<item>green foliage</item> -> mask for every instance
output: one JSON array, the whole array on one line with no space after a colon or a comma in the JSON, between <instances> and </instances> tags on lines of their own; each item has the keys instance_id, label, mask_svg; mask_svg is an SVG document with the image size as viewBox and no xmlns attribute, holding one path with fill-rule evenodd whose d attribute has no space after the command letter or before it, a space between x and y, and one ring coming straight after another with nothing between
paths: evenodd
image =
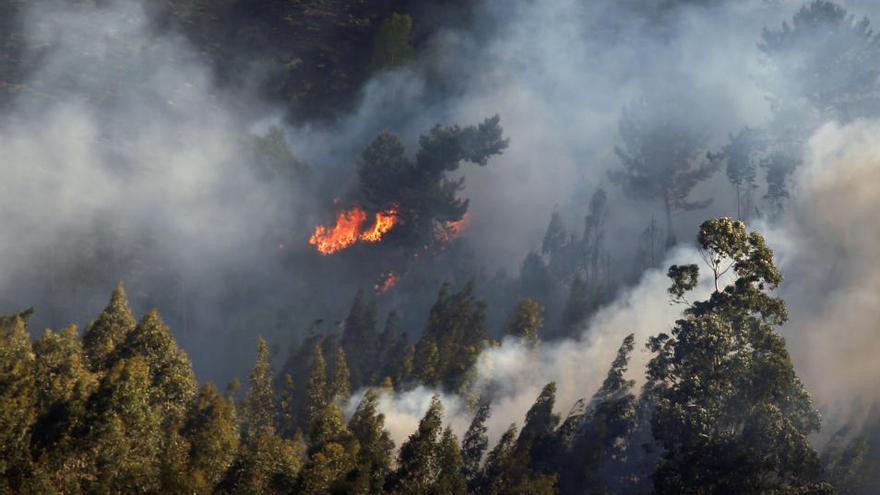
<instances>
[{"instance_id":1,"label":"green foliage","mask_svg":"<svg viewBox=\"0 0 880 495\"><path fill-rule=\"evenodd\" d=\"M723 218L706 221L701 227L697 243L715 277L715 290L708 300L695 302L686 309L684 317L676 322L671 335L662 334L649 340L649 348L656 354L648 366L647 374L657 400L652 426L654 435L665 449L653 476L657 493L760 492L812 489L819 472L818 457L807 442L807 435L819 429L819 417L808 394L794 372L784 341L773 328L787 319L784 303L766 293L780 284L781 276L773 261L773 254L759 233L747 233L743 222ZM728 269L733 269L733 282L721 288L719 279ZM682 283L680 277L674 280L679 295L696 284ZM686 271L670 270L671 274L695 275L695 267Z\"/></svg>"},{"instance_id":2,"label":"green foliage","mask_svg":"<svg viewBox=\"0 0 880 495\"><path fill-rule=\"evenodd\" d=\"M96 392L89 398L87 423L88 429L82 444L87 448L92 472L83 479L85 491L103 493L144 493L159 489L160 460L163 438L161 426L162 418L158 407L153 404L155 395L151 367L145 356L136 356L120 360L103 376Z\"/></svg>"},{"instance_id":3,"label":"green foliage","mask_svg":"<svg viewBox=\"0 0 880 495\"><path fill-rule=\"evenodd\" d=\"M235 459L239 444L239 430L234 403L219 394L213 385L209 384L202 387L188 416L182 432L190 444L189 461L189 473L192 491L196 493L212 493L215 487L223 478Z\"/></svg>"},{"instance_id":4,"label":"green foliage","mask_svg":"<svg viewBox=\"0 0 880 495\"><path fill-rule=\"evenodd\" d=\"M326 363L323 356L323 352L320 346L316 345L313 352L312 367L308 380L306 391L306 423L310 429L322 412L329 402L328 397L327 374Z\"/></svg>"},{"instance_id":5,"label":"green foliage","mask_svg":"<svg viewBox=\"0 0 880 495\"><path fill-rule=\"evenodd\" d=\"M256 363L250 374L250 385L243 406L243 418L244 432L247 437L254 436L263 431L275 430L276 401L273 386L273 372L269 359L269 351L267 343L263 338L259 336Z\"/></svg>"},{"instance_id":6,"label":"green foliage","mask_svg":"<svg viewBox=\"0 0 880 495\"><path fill-rule=\"evenodd\" d=\"M197 391L197 387L191 363L185 352L178 348L171 332L156 310L151 310L127 336L125 342L119 349L119 354L125 358L142 357L149 367L152 384L150 388L151 404L160 408L164 426L170 428L181 423L189 406Z\"/></svg>"},{"instance_id":7,"label":"green foliage","mask_svg":"<svg viewBox=\"0 0 880 495\"><path fill-rule=\"evenodd\" d=\"M0 491L12 493L23 489L31 471L30 449L29 444L32 426L36 416L34 367L35 358L24 320L16 316L0 322L0 453Z\"/></svg>"},{"instance_id":8,"label":"green foliage","mask_svg":"<svg viewBox=\"0 0 880 495\"><path fill-rule=\"evenodd\" d=\"M363 290L359 289L356 294L348 315L344 323L343 333L340 340L340 345L346 358L346 367L350 374L350 387L358 388L367 384L370 377L368 372L375 363L378 356L378 336L376 330L378 315L377 303L375 298L367 299Z\"/></svg>"},{"instance_id":9,"label":"green foliage","mask_svg":"<svg viewBox=\"0 0 880 495\"><path fill-rule=\"evenodd\" d=\"M372 494L383 493L385 480L391 469L391 456L394 449L394 444L384 426L385 416L378 412L378 397L372 389L368 389L357 409L349 422L349 429L358 441L360 448L356 457L356 466L352 475L352 493L359 494Z\"/></svg>"},{"instance_id":10,"label":"green foliage","mask_svg":"<svg viewBox=\"0 0 880 495\"><path fill-rule=\"evenodd\" d=\"M485 424L490 414L490 402L485 402L479 406L465 435L462 441L462 471L471 489L474 488L478 480L482 458L488 446L487 428Z\"/></svg>"},{"instance_id":11,"label":"green foliage","mask_svg":"<svg viewBox=\"0 0 880 495\"><path fill-rule=\"evenodd\" d=\"M441 433L443 414L442 405L438 397L434 395L429 408L420 422L417 429L401 446L397 462L398 466L391 479L391 492L402 495L422 495L427 494L436 481L439 473L438 446Z\"/></svg>"},{"instance_id":12,"label":"green foliage","mask_svg":"<svg viewBox=\"0 0 880 495\"><path fill-rule=\"evenodd\" d=\"M370 66L375 70L394 67L405 63L415 55L410 42L412 26L412 18L408 15L394 12L381 23L375 34L373 42L373 53Z\"/></svg>"},{"instance_id":13,"label":"green foliage","mask_svg":"<svg viewBox=\"0 0 880 495\"><path fill-rule=\"evenodd\" d=\"M570 432L570 438L563 438L563 443L569 444L558 461L561 473L560 486L561 493L582 493L589 490L598 493L626 493L632 469L627 463L628 444L637 421L637 400L631 392L635 381L625 379L624 375L634 346L634 335L630 334L623 341L600 389L593 395L585 412L579 411L569 415L560 431L565 433Z\"/></svg>"},{"instance_id":14,"label":"green foliage","mask_svg":"<svg viewBox=\"0 0 880 495\"><path fill-rule=\"evenodd\" d=\"M506 327L506 334L520 339L528 345L534 347L541 341L537 333L543 325L543 307L538 303L531 299L524 299L519 302L510 317Z\"/></svg>"},{"instance_id":15,"label":"green foliage","mask_svg":"<svg viewBox=\"0 0 880 495\"><path fill-rule=\"evenodd\" d=\"M448 175L456 172L464 161L485 167L491 157L502 153L508 143L499 124L500 118L496 115L475 126L461 127L457 125L445 127L437 125L419 139L420 147L414 160L406 158L404 147L399 137L388 132L383 132L363 150L358 166L359 194L365 206L373 211L396 210L400 221L389 240L420 248L433 243L437 228L462 219L468 207L468 201L457 196L464 186L464 178L452 179Z\"/></svg>"},{"instance_id":16,"label":"green foliage","mask_svg":"<svg viewBox=\"0 0 880 495\"><path fill-rule=\"evenodd\" d=\"M448 426L444 431L439 443L437 447L438 451L437 457L438 471L437 479L429 491L430 495L467 495L467 482L463 472L463 461L457 438Z\"/></svg>"},{"instance_id":17,"label":"green foliage","mask_svg":"<svg viewBox=\"0 0 880 495\"><path fill-rule=\"evenodd\" d=\"M125 342L127 335L136 327L136 321L131 311L123 285L119 283L113 292L107 306L95 322L90 325L82 337L83 345L90 367L93 371L106 370L110 368L118 357L117 348Z\"/></svg>"},{"instance_id":18,"label":"green foliage","mask_svg":"<svg viewBox=\"0 0 880 495\"><path fill-rule=\"evenodd\" d=\"M457 391L464 385L479 354L488 344L488 332L485 325L485 303L476 299L473 294L474 284L472 280L458 292L449 295L449 285L445 284L441 287L436 301L431 309L428 325L415 348L414 373L421 382L430 385L440 385L449 390Z\"/></svg>"}]
</instances>

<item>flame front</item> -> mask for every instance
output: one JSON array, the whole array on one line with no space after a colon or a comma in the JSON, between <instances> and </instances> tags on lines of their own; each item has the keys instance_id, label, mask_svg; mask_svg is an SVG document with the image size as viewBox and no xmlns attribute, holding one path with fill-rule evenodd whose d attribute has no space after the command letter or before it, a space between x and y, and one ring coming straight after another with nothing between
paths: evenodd
<instances>
[{"instance_id":1,"label":"flame front","mask_svg":"<svg viewBox=\"0 0 880 495\"><path fill-rule=\"evenodd\" d=\"M379 242L384 234L388 232L395 224L397 219L396 215L397 211L392 209L385 212L376 213L373 226L367 231L361 234L360 239L366 242Z\"/></svg>"},{"instance_id":2,"label":"flame front","mask_svg":"<svg viewBox=\"0 0 880 495\"><path fill-rule=\"evenodd\" d=\"M348 210L337 213L335 226L329 227L320 225L316 227L309 241L322 255L328 255L346 249L359 241L375 243L380 241L384 235L393 228L397 221L397 211L393 209L383 212L376 213L373 225L365 231L361 231L363 223L367 220L367 212L356 206Z\"/></svg>"}]
</instances>

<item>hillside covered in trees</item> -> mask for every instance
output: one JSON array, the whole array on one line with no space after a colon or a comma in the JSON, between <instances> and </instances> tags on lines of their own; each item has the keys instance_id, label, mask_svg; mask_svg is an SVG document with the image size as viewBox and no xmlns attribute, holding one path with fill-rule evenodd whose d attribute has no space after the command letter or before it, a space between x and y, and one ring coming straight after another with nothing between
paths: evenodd
<instances>
[{"instance_id":1,"label":"hillside covered in trees","mask_svg":"<svg viewBox=\"0 0 880 495\"><path fill-rule=\"evenodd\" d=\"M880 7L861 0L464 1L0 0L0 415L0 493L439 494L880 494L880 285L870 269L880 257L880 40L871 23Z\"/></svg>"}]
</instances>

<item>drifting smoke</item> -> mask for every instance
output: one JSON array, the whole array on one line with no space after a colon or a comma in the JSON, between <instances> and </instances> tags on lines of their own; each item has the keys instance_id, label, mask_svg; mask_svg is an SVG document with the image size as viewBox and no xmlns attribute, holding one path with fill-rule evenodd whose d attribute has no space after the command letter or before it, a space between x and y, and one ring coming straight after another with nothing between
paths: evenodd
<instances>
[{"instance_id":1,"label":"drifting smoke","mask_svg":"<svg viewBox=\"0 0 880 495\"><path fill-rule=\"evenodd\" d=\"M880 353L880 281L874 268L880 256L880 194L880 147L876 138L880 133L880 122L860 121L847 126L829 124L818 131L809 142L805 165L796 178L795 200L781 226L770 231L769 241L778 246L782 269L787 281L782 287L781 295L789 302L791 319L784 332L798 372L820 406L824 407L830 420L845 420L856 399L866 406L880 399L880 365L875 357Z\"/></svg>"},{"instance_id":2,"label":"drifting smoke","mask_svg":"<svg viewBox=\"0 0 880 495\"><path fill-rule=\"evenodd\" d=\"M400 132L411 151L419 134L438 122L468 124L499 112L511 147L489 167L468 167L464 195L472 200L468 215L439 235L467 240L481 263L515 269L527 251L538 246L552 208L559 203L568 222L581 222L587 196L619 163L613 155L621 109L640 95L668 92L690 94L692 111L713 137L712 148L745 125L762 126L772 112L759 82L773 77L756 49L762 28L779 26L802 2L743 1L707 8L683 8L663 18L659 27L632 2L556 0L478 3L470 29L439 32L412 66L379 74L364 86L359 107L336 125L285 129L293 152L316 168L314 183L261 180L237 136L265 132L277 111L246 94L220 91L200 55L173 32L156 33L138 2L116 2L102 8L51 3L31 7L23 20L33 69L28 87L0 123L3 181L0 187L3 228L0 234L0 311L9 313L35 303L61 309L48 316L40 307L34 322L59 325L98 314L116 280L125 280L137 311L156 305L166 314L202 376L225 380L249 366L256 333L284 344L313 317L338 317L340 292L327 259L312 267L318 250L354 212L342 212L333 227L313 230L327 212L306 205L351 189L354 158L381 128ZM810 142L807 161L798 174L790 214L763 228L788 280L779 290L791 308L792 319L784 329L798 370L820 405L877 399L877 328L880 287L870 268L880 255L877 193L880 147L872 141L880 125L864 121L847 127L826 126ZM493 439L511 422L520 422L543 385L556 380L560 413L597 388L625 334L635 333L638 342L629 373L640 378L647 355L642 345L647 337L669 329L682 308L668 303L664 270L650 270L592 318L578 338L549 343L534 351L508 339L479 358L475 388L496 398L490 425ZM657 205L628 202L612 187L609 244L616 246L616 268L631 271L633 242ZM420 388L380 400L397 443L414 429L434 391ZM693 194L717 199L710 208L676 216L679 237L687 240L703 218L735 212L730 185L719 174ZM393 228L393 212L378 213L371 224L361 210L343 244L371 243ZM470 419L466 400L443 395L449 420L460 432ZM294 319L276 315L304 293L316 294L320 308L303 301ZM391 291L401 276L383 268L375 291ZM682 247L659 266L699 259L693 251ZM843 4L865 14L877 3L865 0ZM283 258L292 245L313 258ZM139 69L132 74L117 70L120 59ZM233 329L244 327L247 341L232 339ZM252 312L235 312L231 300Z\"/></svg>"},{"instance_id":3,"label":"drifting smoke","mask_svg":"<svg viewBox=\"0 0 880 495\"><path fill-rule=\"evenodd\" d=\"M826 411L825 435L861 411L853 409L855 400L865 405L880 399L880 367L875 358L880 352L880 280L871 268L880 257L880 216L880 198L876 193L880 180L880 147L875 136L880 135L880 122L861 121L848 126L826 125L811 138L807 147L807 161L794 178L797 199L779 222L749 227L764 232L786 278L778 293L786 301L792 318L781 330L787 338L796 369L820 408ZM493 412L488 422L490 436L495 441L511 422L522 424L525 414L546 383L557 382L556 411L564 415L578 398L588 398L598 389L624 336L634 332L637 345L630 362L629 375L641 383L649 354L644 345L649 337L670 330L684 307L671 303L666 290L670 283L663 270L647 270L639 283L602 309L588 322L579 338L555 341L534 349L516 339L506 338L499 347L487 349L479 358L474 393L493 397ZM386 395L381 404L384 413L408 424L418 420L428 406L433 391L421 387L393 398ZM699 300L709 294L708 272L695 248L680 247L660 265L695 263L701 266L701 289L693 296ZM466 401L440 394L450 405L448 416L451 425L462 433L474 411L462 406Z\"/></svg>"}]
</instances>

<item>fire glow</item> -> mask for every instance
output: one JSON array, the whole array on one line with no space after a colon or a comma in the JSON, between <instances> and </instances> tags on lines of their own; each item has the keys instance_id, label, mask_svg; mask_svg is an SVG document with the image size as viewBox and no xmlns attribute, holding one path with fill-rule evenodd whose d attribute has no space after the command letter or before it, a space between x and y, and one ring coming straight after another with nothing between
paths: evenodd
<instances>
[{"instance_id":1,"label":"fire glow","mask_svg":"<svg viewBox=\"0 0 880 495\"><path fill-rule=\"evenodd\" d=\"M366 211L356 206L346 211L342 211L337 214L335 226L329 227L320 225L316 227L309 241L322 255L329 255L347 248L358 242L366 242L373 243L380 242L385 234L392 229L397 222L397 211L393 209L376 213L372 224L364 231L362 226L367 219Z\"/></svg>"},{"instance_id":2,"label":"fire glow","mask_svg":"<svg viewBox=\"0 0 880 495\"><path fill-rule=\"evenodd\" d=\"M392 271L382 275L379 277L385 279L380 281L380 283L375 284L373 287L376 292L382 293L386 292L395 285L398 279L398 274Z\"/></svg>"}]
</instances>

